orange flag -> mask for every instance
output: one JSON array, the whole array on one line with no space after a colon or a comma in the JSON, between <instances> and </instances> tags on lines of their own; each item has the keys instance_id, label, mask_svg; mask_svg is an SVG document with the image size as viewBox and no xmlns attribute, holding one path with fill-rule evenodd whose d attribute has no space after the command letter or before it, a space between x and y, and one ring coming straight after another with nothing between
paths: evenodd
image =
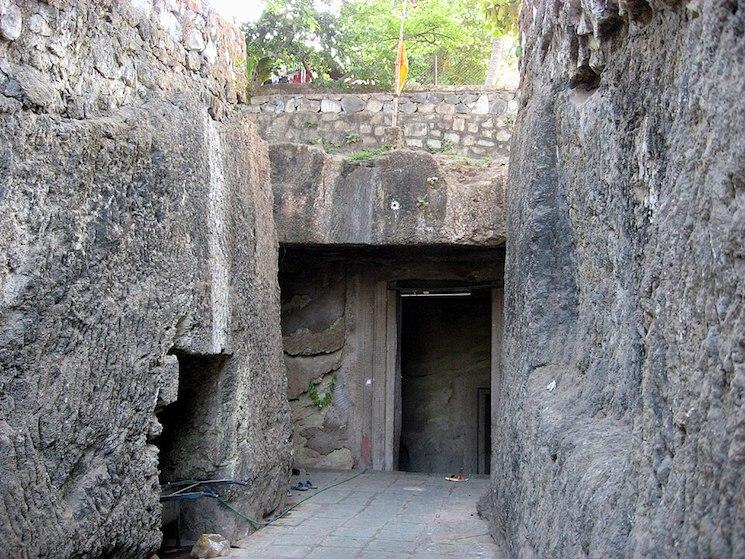
<instances>
[{"instance_id":1,"label":"orange flag","mask_svg":"<svg viewBox=\"0 0 745 559\"><path fill-rule=\"evenodd\" d=\"M396 64L397 73L396 80L396 94L401 96L409 71L409 64L405 46L403 41L399 42Z\"/></svg>"}]
</instances>

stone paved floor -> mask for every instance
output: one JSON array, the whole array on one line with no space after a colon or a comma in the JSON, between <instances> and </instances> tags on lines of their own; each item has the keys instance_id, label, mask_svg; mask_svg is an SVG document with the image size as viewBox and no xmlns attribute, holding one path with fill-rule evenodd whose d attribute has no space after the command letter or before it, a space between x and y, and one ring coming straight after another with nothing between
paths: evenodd
<instances>
[{"instance_id":1,"label":"stone paved floor","mask_svg":"<svg viewBox=\"0 0 745 559\"><path fill-rule=\"evenodd\" d=\"M310 472L311 479L320 490L301 493L293 491L292 503L312 495L310 499L298 505L289 515L262 529L237 544L229 557L246 559L303 558L339 559L364 558L376 559L397 558L504 558L488 532L486 522L477 515L476 503L487 487L488 479L482 478L459 483L447 482L444 476L398 472L369 472L336 487L319 491L354 475L349 472Z\"/></svg>"}]
</instances>

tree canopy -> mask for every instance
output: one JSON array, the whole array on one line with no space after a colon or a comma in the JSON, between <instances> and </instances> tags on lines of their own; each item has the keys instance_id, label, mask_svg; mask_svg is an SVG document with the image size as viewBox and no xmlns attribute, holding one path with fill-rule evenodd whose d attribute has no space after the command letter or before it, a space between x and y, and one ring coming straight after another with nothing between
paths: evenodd
<instances>
[{"instance_id":1,"label":"tree canopy","mask_svg":"<svg viewBox=\"0 0 745 559\"><path fill-rule=\"evenodd\" d=\"M409 8L405 24L404 35L408 53L411 81L428 83L434 79L436 55L438 79L442 84L463 82L465 78L485 75L491 47L491 34L486 27L482 12L479 8L481 0L420 0L415 8ZM393 80L393 65L400 24L400 9L391 9L391 0L360 0L344 3L338 20L340 42L346 76L354 80L371 81L388 86ZM399 7L401 3L394 2L394 7Z\"/></svg>"},{"instance_id":2,"label":"tree canopy","mask_svg":"<svg viewBox=\"0 0 745 559\"><path fill-rule=\"evenodd\" d=\"M392 84L394 64L403 0L345 0L337 12L331 10L323 0L270 0L262 16L257 22L245 25L249 61L253 61L252 76L256 80L267 66L285 70L298 69L302 66L320 80L332 79L355 83L368 83L386 87ZM415 8L409 4L404 33L409 58L410 80L416 83L433 83L436 57L438 84L483 83L492 50L494 36L511 31L519 0L417 0Z\"/></svg>"},{"instance_id":3,"label":"tree canopy","mask_svg":"<svg viewBox=\"0 0 745 559\"><path fill-rule=\"evenodd\" d=\"M340 69L338 55L336 24L336 18L332 13L319 9L319 3L312 0L270 0L258 22L243 25L243 30L246 36L247 53L250 77L254 79L260 78L267 68L282 69L297 69L301 66L315 75L329 77L339 74Z\"/></svg>"}]
</instances>

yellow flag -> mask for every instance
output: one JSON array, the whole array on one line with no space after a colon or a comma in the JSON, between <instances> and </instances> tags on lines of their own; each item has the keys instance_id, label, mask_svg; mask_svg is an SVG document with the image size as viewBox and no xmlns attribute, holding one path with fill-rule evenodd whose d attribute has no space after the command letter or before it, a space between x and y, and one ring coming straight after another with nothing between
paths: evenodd
<instances>
[{"instance_id":1,"label":"yellow flag","mask_svg":"<svg viewBox=\"0 0 745 559\"><path fill-rule=\"evenodd\" d=\"M396 80L396 94L401 96L409 71L409 64L405 46L403 41L399 42L396 64L397 73Z\"/></svg>"}]
</instances>

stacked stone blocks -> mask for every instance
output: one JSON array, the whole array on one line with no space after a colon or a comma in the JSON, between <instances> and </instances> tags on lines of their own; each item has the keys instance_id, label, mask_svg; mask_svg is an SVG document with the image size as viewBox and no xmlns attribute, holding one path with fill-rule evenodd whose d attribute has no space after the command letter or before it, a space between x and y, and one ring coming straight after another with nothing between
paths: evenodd
<instances>
[{"instance_id":1,"label":"stacked stone blocks","mask_svg":"<svg viewBox=\"0 0 745 559\"><path fill-rule=\"evenodd\" d=\"M398 124L403 128L405 145L413 149L423 149L435 152L448 151L467 157L493 157L508 156L510 133L517 107L514 93L510 91L490 91L457 89L407 93L400 98ZM270 142L316 143L334 146L341 149L354 149L376 147L385 144L386 129L393 124L394 100L392 95L383 93L349 94L318 93L314 94L282 94L254 96L248 107L264 138Z\"/></svg>"}]
</instances>

